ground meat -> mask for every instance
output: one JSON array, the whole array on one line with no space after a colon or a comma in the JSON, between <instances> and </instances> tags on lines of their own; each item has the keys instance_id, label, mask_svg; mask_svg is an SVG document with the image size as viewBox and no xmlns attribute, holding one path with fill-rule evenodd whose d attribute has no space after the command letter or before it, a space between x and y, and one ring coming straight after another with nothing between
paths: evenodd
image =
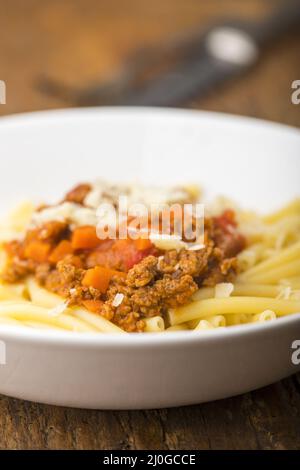
<instances>
[{"instance_id":1,"label":"ground meat","mask_svg":"<svg viewBox=\"0 0 300 470\"><path fill-rule=\"evenodd\" d=\"M164 315L168 308L175 307L187 303L192 295L198 288L192 277L188 275L178 276L178 277L165 274L162 279L160 279L152 285L137 289L131 294L131 301L132 309L141 312L144 316L149 317L156 315Z\"/></svg>"},{"instance_id":2,"label":"ground meat","mask_svg":"<svg viewBox=\"0 0 300 470\"><path fill-rule=\"evenodd\" d=\"M181 276L172 275L164 275L164 277L156 282L154 288L156 294L160 297L162 304L162 312L167 308L176 307L184 304L188 302L193 294L198 288L197 284L194 281L192 276L185 274Z\"/></svg>"},{"instance_id":3,"label":"ground meat","mask_svg":"<svg viewBox=\"0 0 300 470\"><path fill-rule=\"evenodd\" d=\"M55 269L52 269L44 279L44 286L48 289L64 297L69 297L71 289L77 286L81 286L81 282L84 274L84 270L76 267L69 263L64 261L60 261ZM41 281L41 278L38 280Z\"/></svg>"},{"instance_id":4,"label":"ground meat","mask_svg":"<svg viewBox=\"0 0 300 470\"><path fill-rule=\"evenodd\" d=\"M170 250L172 251L168 251L163 255L165 256L159 256L158 261L158 267L159 271L165 274L171 274L175 271L176 271L178 263L178 254L176 250Z\"/></svg>"},{"instance_id":5,"label":"ground meat","mask_svg":"<svg viewBox=\"0 0 300 470\"><path fill-rule=\"evenodd\" d=\"M1 278L4 282L13 283L18 282L34 272L35 268L32 264L26 260L22 260L16 257L8 262L4 271L1 276Z\"/></svg>"},{"instance_id":6,"label":"ground meat","mask_svg":"<svg viewBox=\"0 0 300 470\"><path fill-rule=\"evenodd\" d=\"M221 240L219 245L222 250L223 250L225 255L228 257L233 257L235 256L244 249L246 245L245 238L241 234L237 232L233 232L230 236L225 237L223 236Z\"/></svg>"},{"instance_id":7,"label":"ground meat","mask_svg":"<svg viewBox=\"0 0 300 470\"><path fill-rule=\"evenodd\" d=\"M64 199L64 201L77 203L78 204L83 204L85 199L87 195L91 190L92 189L91 185L87 184L80 184L74 188L69 192L67 194Z\"/></svg>"},{"instance_id":8,"label":"ground meat","mask_svg":"<svg viewBox=\"0 0 300 470\"><path fill-rule=\"evenodd\" d=\"M217 264L209 270L208 274L201 280L200 285L210 287L214 287L216 284L224 282L229 282L233 281L236 275L237 271L237 262L236 258L229 258L231 259L226 259L219 264Z\"/></svg>"},{"instance_id":9,"label":"ground meat","mask_svg":"<svg viewBox=\"0 0 300 470\"><path fill-rule=\"evenodd\" d=\"M145 317L151 317L155 315L166 316L167 310L188 303L192 296L203 283L203 279L223 281L229 273L235 270L234 262L229 260L222 261L222 251L210 244L203 249L198 251L182 250L178 252L173 250L158 258L151 256L147 257L129 271L125 280L115 280L108 291L105 306L105 315L119 325L121 320L126 323L126 318L130 315L135 320L134 325L130 323L130 328L136 331L138 321ZM113 302L117 293L121 293L124 297L121 305L114 307Z\"/></svg>"},{"instance_id":10,"label":"ground meat","mask_svg":"<svg viewBox=\"0 0 300 470\"><path fill-rule=\"evenodd\" d=\"M211 246L206 246L208 247L202 249L198 251L192 251L182 250L179 254L179 261L178 266L183 274L188 274L194 277L199 277L206 271L209 258L211 255L213 250Z\"/></svg>"},{"instance_id":11,"label":"ground meat","mask_svg":"<svg viewBox=\"0 0 300 470\"><path fill-rule=\"evenodd\" d=\"M127 285L131 287L142 287L150 283L154 279L157 274L157 269L158 259L154 256L149 256L137 264L128 272L127 277Z\"/></svg>"},{"instance_id":12,"label":"ground meat","mask_svg":"<svg viewBox=\"0 0 300 470\"><path fill-rule=\"evenodd\" d=\"M43 263L38 265L35 271L35 277L39 284L44 285L45 285L48 277L51 271L51 267L50 263Z\"/></svg>"}]
</instances>

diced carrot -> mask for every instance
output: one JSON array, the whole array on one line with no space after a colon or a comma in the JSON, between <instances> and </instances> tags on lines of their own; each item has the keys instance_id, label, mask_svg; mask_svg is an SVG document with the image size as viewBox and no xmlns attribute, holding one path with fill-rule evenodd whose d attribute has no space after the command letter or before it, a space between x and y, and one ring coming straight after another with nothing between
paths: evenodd
<instances>
[{"instance_id":1,"label":"diced carrot","mask_svg":"<svg viewBox=\"0 0 300 470\"><path fill-rule=\"evenodd\" d=\"M125 279L127 275L128 274L122 271L113 270L113 276L115 276Z\"/></svg>"},{"instance_id":2,"label":"diced carrot","mask_svg":"<svg viewBox=\"0 0 300 470\"><path fill-rule=\"evenodd\" d=\"M144 239L140 238L136 240L135 239L134 244L135 246L138 251L143 251L148 249L151 248L152 244L152 242L148 239Z\"/></svg>"},{"instance_id":3,"label":"diced carrot","mask_svg":"<svg viewBox=\"0 0 300 470\"><path fill-rule=\"evenodd\" d=\"M3 247L9 257L18 256L19 256L20 253L22 253L22 249L21 248L22 246L20 242L16 240L12 240L14 241L6 242L3 245Z\"/></svg>"},{"instance_id":4,"label":"diced carrot","mask_svg":"<svg viewBox=\"0 0 300 470\"><path fill-rule=\"evenodd\" d=\"M101 241L98 237L96 232L96 228L93 226L83 226L75 229L72 236L72 246L74 250L81 249L91 249L95 248L99 245Z\"/></svg>"},{"instance_id":5,"label":"diced carrot","mask_svg":"<svg viewBox=\"0 0 300 470\"><path fill-rule=\"evenodd\" d=\"M93 287L99 290L100 292L105 293L107 290L112 277L116 275L121 276L126 276L126 274L107 268L97 266L94 268L88 269L83 277L82 284L87 287Z\"/></svg>"},{"instance_id":6,"label":"diced carrot","mask_svg":"<svg viewBox=\"0 0 300 470\"><path fill-rule=\"evenodd\" d=\"M71 242L67 240L63 240L54 248L49 257L49 261L52 263L56 263L63 259L66 256L73 253L73 250Z\"/></svg>"},{"instance_id":7,"label":"diced carrot","mask_svg":"<svg viewBox=\"0 0 300 470\"><path fill-rule=\"evenodd\" d=\"M100 313L101 308L103 304L104 303L100 300L86 300L82 301L83 306L88 310L94 313Z\"/></svg>"},{"instance_id":8,"label":"diced carrot","mask_svg":"<svg viewBox=\"0 0 300 470\"><path fill-rule=\"evenodd\" d=\"M24 256L27 258L37 262L40 263L47 261L48 257L51 247L51 245L47 243L39 241L32 241L25 247L24 252Z\"/></svg>"}]
</instances>

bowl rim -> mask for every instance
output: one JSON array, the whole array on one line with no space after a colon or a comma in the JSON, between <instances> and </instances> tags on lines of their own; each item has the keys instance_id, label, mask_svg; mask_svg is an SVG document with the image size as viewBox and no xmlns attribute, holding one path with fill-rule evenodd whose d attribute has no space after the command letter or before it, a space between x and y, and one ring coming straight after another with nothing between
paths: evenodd
<instances>
[{"instance_id":1,"label":"bowl rim","mask_svg":"<svg viewBox=\"0 0 300 470\"><path fill-rule=\"evenodd\" d=\"M114 117L118 116L137 117L159 117L174 119L182 117L193 119L200 119L213 120L224 123L229 123L246 127L248 126L257 128L263 126L267 129L279 132L286 132L295 134L300 138L300 127L287 125L276 121L272 121L255 117L229 113L203 110L178 108L133 106L96 106L91 107L57 108L53 109L16 113L0 116L0 129L23 125L38 125L47 123L47 121L64 120L71 120L80 118L93 117Z\"/></svg>"},{"instance_id":2,"label":"bowl rim","mask_svg":"<svg viewBox=\"0 0 300 470\"><path fill-rule=\"evenodd\" d=\"M167 334L162 333L128 334L94 333L81 333L68 331L46 330L32 330L23 326L1 325L0 330L0 340L19 340L27 343L60 345L105 348L109 346L129 348L129 346L138 347L142 345L152 347L153 345L166 346L181 344L205 343L226 340L258 334L263 334L286 327L299 326L300 331L300 312L287 316L278 318L274 321L262 323L246 324L208 330L201 334L195 331L177 331ZM250 117L220 112L173 108L151 107L109 107L65 108L19 113L0 117L0 131L26 126L44 125L50 122L72 121L89 117L124 117L122 118L133 117L152 118L159 117L167 119L188 118L193 120L202 119L223 123L238 125L254 129L262 126L266 129L296 135L300 138L300 128L290 126L276 122Z\"/></svg>"}]
</instances>

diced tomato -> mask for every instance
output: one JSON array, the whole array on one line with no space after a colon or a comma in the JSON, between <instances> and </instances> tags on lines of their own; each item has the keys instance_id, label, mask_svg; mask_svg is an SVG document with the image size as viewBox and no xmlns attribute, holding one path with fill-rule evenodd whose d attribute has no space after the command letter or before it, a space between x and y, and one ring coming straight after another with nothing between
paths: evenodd
<instances>
[{"instance_id":1,"label":"diced tomato","mask_svg":"<svg viewBox=\"0 0 300 470\"><path fill-rule=\"evenodd\" d=\"M93 267L98 265L123 271L127 271L132 268L135 264L139 263L143 258L151 254L154 254L156 250L152 243L147 240L141 240L144 244L139 247L144 249L138 249L136 245L137 240L125 239L127 240L117 240L109 245L106 241L102 243L105 244L105 249L102 249L102 244L87 257L87 267Z\"/></svg>"},{"instance_id":2,"label":"diced tomato","mask_svg":"<svg viewBox=\"0 0 300 470\"><path fill-rule=\"evenodd\" d=\"M140 262L145 256L146 255L142 252L136 251L132 251L131 253L127 255L126 260L125 258L124 263L126 271L128 271L134 266Z\"/></svg>"},{"instance_id":3,"label":"diced tomato","mask_svg":"<svg viewBox=\"0 0 300 470\"><path fill-rule=\"evenodd\" d=\"M47 243L36 240L31 242L27 244L24 250L24 254L25 258L30 259L36 262L41 263L46 262L48 258L49 253L51 249L51 245Z\"/></svg>"},{"instance_id":4,"label":"diced tomato","mask_svg":"<svg viewBox=\"0 0 300 470\"><path fill-rule=\"evenodd\" d=\"M227 257L232 257L237 255L241 251L245 248L246 244L246 240L244 236L238 232L237 228L237 224L235 218L235 211L228 209L223 212L219 217L215 217L214 221L219 231L216 237L216 241L219 247L223 249L224 252Z\"/></svg>"},{"instance_id":5,"label":"diced tomato","mask_svg":"<svg viewBox=\"0 0 300 470\"><path fill-rule=\"evenodd\" d=\"M214 220L218 227L224 230L225 231L230 231L230 230L229 226L233 227L237 227L237 225L234 211L230 209L226 209L220 216L214 218Z\"/></svg>"},{"instance_id":6,"label":"diced tomato","mask_svg":"<svg viewBox=\"0 0 300 470\"><path fill-rule=\"evenodd\" d=\"M121 253L119 252L124 252L130 248L132 244L132 240L130 239L120 239L115 241L112 247L112 250Z\"/></svg>"},{"instance_id":7,"label":"diced tomato","mask_svg":"<svg viewBox=\"0 0 300 470\"><path fill-rule=\"evenodd\" d=\"M87 268L91 268L97 266L103 266L108 267L113 269L122 270L122 265L119 254L118 252L113 250L114 242L113 240L106 240L98 247L94 250L87 256L86 263Z\"/></svg>"}]
</instances>

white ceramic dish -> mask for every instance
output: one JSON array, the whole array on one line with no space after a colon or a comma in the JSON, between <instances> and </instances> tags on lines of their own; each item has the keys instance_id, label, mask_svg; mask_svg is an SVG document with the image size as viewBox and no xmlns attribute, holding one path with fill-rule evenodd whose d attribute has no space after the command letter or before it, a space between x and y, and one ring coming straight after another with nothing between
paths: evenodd
<instances>
[{"instance_id":1,"label":"white ceramic dish","mask_svg":"<svg viewBox=\"0 0 300 470\"><path fill-rule=\"evenodd\" d=\"M188 111L108 108L100 109L59 111L30 114L0 119L0 188L2 213L17 200L26 197L53 199L59 197L71 184L98 176L121 180L140 179L157 183L187 181L201 182L211 194L223 193L235 198L240 203L257 210L273 209L299 194L300 162L300 132L295 129L265 122L230 116ZM78 407L108 409L136 409L174 406L198 403L239 394L269 384L298 371L300 367L292 364L292 342L300 337L300 313L265 324L254 324L209 331L205 333L185 332L120 336L60 333L1 326L0 337L6 348L6 365L0 365L0 393L40 402Z\"/></svg>"}]
</instances>

